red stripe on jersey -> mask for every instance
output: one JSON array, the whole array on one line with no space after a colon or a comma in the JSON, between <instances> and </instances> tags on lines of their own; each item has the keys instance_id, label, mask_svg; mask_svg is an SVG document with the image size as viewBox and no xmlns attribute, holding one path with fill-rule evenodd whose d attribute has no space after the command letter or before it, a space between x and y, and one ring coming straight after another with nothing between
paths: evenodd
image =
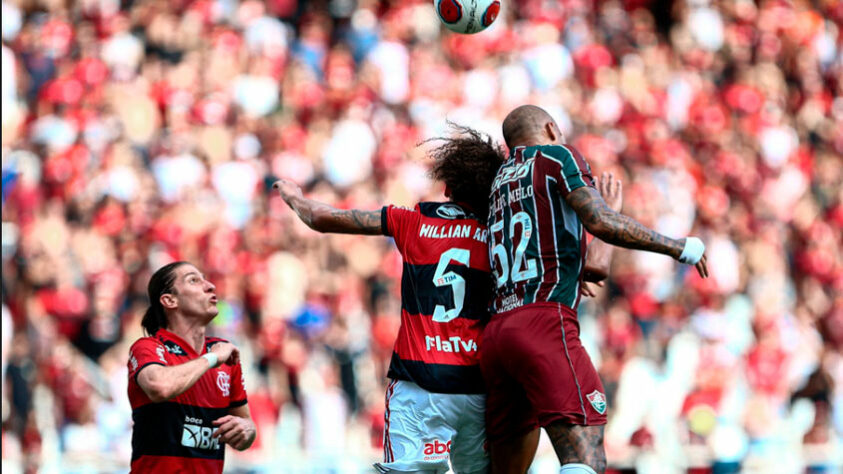
<instances>
[{"instance_id":1,"label":"red stripe on jersey","mask_svg":"<svg viewBox=\"0 0 843 474\"><path fill-rule=\"evenodd\" d=\"M556 219L563 216L554 216L550 201L553 197L553 187L565 186L563 180L561 164L554 160L542 157L541 153L539 152L534 163L534 172L533 176L536 201L536 225L541 244L540 253L542 257L557 255ZM540 287L535 299L536 302L547 301L555 285L559 281L558 268L558 260L554 258L541 258L544 271ZM555 183L549 178L555 179Z\"/></svg>"},{"instance_id":2,"label":"red stripe on jersey","mask_svg":"<svg viewBox=\"0 0 843 474\"><path fill-rule=\"evenodd\" d=\"M223 472L224 461L220 460L193 458L170 456L143 456L131 462L131 473L145 474L148 473L178 473L187 472L199 474L218 474Z\"/></svg>"}]
</instances>

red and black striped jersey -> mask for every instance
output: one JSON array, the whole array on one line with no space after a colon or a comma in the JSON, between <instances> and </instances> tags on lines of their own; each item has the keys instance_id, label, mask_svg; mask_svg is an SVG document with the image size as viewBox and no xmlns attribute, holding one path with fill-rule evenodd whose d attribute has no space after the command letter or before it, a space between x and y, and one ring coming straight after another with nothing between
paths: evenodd
<instances>
[{"instance_id":1,"label":"red and black striped jersey","mask_svg":"<svg viewBox=\"0 0 843 474\"><path fill-rule=\"evenodd\" d=\"M589 165L576 149L568 145L514 147L508 161L501 166L493 183L488 223L489 229L489 253L496 289L492 307L492 312L502 312L535 302L559 302L575 310L579 302L580 288L586 253L585 231L575 211L567 204L565 197L572 191L580 187L594 185Z\"/></svg>"},{"instance_id":2,"label":"red and black striped jersey","mask_svg":"<svg viewBox=\"0 0 843 474\"><path fill-rule=\"evenodd\" d=\"M403 259L401 323L388 374L391 378L410 381L431 392L438 393L483 393L483 385L479 369L478 348L483 324L488 316L488 308L491 295L491 278L488 257L486 227L470 211L456 203L423 202L410 209L393 206L384 207L382 213L382 228L385 235L392 236Z\"/></svg>"},{"instance_id":3,"label":"red and black striped jersey","mask_svg":"<svg viewBox=\"0 0 843 474\"><path fill-rule=\"evenodd\" d=\"M145 337L136 341L130 349L128 366L129 370L128 396L132 409L133 421L131 471L142 473L150 472L163 473L187 472L206 473L221 473L223 469L225 447L218 439L211 436L216 427L212 426L213 421L229 414L229 409L247 404L247 400L241 367L224 364L209 370L189 389L179 396L164 402L152 402L137 382L138 373L145 367L152 364L168 366L178 365L199 357L215 344L226 340L207 336L202 354L197 354L193 347L174 333L161 329L152 337Z\"/></svg>"}]
</instances>

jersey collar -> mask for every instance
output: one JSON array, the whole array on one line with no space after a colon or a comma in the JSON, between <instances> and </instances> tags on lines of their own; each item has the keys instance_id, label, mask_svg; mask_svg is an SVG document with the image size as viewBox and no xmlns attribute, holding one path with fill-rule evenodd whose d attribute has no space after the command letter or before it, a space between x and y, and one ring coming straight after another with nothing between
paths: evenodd
<instances>
[{"instance_id":1,"label":"jersey collar","mask_svg":"<svg viewBox=\"0 0 843 474\"><path fill-rule=\"evenodd\" d=\"M194 348L178 335L163 328L160 328L156 334L157 338L162 336L170 339L177 344L184 350L190 354L194 354L195 356L199 356L207 352L207 337L203 340L202 347L202 352L197 354L196 350Z\"/></svg>"}]
</instances>

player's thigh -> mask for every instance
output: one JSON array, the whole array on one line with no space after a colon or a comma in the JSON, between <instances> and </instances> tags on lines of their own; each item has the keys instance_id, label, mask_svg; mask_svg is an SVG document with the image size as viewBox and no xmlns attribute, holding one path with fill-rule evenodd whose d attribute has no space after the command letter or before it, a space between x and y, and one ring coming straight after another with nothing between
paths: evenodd
<instances>
[{"instance_id":1,"label":"player's thigh","mask_svg":"<svg viewBox=\"0 0 843 474\"><path fill-rule=\"evenodd\" d=\"M455 474L476 474L488 472L489 460L486 441L485 418L486 395L459 395L454 397L458 402L454 407L454 414L457 419L456 432L452 440L450 454L451 466Z\"/></svg>"},{"instance_id":2,"label":"player's thigh","mask_svg":"<svg viewBox=\"0 0 843 474\"><path fill-rule=\"evenodd\" d=\"M408 381L393 381L388 385L385 412L384 443L384 461L374 465L381 472L419 472L444 473L448 471L449 443L455 432L451 421L445 419L436 405L435 395Z\"/></svg>"},{"instance_id":3,"label":"player's thigh","mask_svg":"<svg viewBox=\"0 0 843 474\"><path fill-rule=\"evenodd\" d=\"M563 421L556 421L545 427L561 465L576 463L588 465L599 474L606 470L606 458L604 446L604 425L589 426L568 424Z\"/></svg>"},{"instance_id":4,"label":"player's thigh","mask_svg":"<svg viewBox=\"0 0 843 474\"><path fill-rule=\"evenodd\" d=\"M484 339L480 349L480 364L487 392L485 417L486 435L490 443L520 435L534 429L539 425L523 388L511 372L516 369L511 364L512 353L522 350L518 347L523 345L520 340L513 340L509 335L507 320L493 318L484 331Z\"/></svg>"}]
</instances>

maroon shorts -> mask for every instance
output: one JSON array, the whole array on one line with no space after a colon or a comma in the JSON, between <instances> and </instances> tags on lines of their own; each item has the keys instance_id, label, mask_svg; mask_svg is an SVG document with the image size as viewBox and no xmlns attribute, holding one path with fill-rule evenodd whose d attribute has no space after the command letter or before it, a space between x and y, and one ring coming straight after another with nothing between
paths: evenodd
<instances>
[{"instance_id":1,"label":"maroon shorts","mask_svg":"<svg viewBox=\"0 0 843 474\"><path fill-rule=\"evenodd\" d=\"M579 338L579 325L574 311L565 305L545 302L531 304L493 316L484 331L480 354L480 364L487 390L486 426L488 440L493 441L520 434L556 421L579 425L602 425L606 423L607 404L604 389L597 373Z\"/></svg>"}]
</instances>

